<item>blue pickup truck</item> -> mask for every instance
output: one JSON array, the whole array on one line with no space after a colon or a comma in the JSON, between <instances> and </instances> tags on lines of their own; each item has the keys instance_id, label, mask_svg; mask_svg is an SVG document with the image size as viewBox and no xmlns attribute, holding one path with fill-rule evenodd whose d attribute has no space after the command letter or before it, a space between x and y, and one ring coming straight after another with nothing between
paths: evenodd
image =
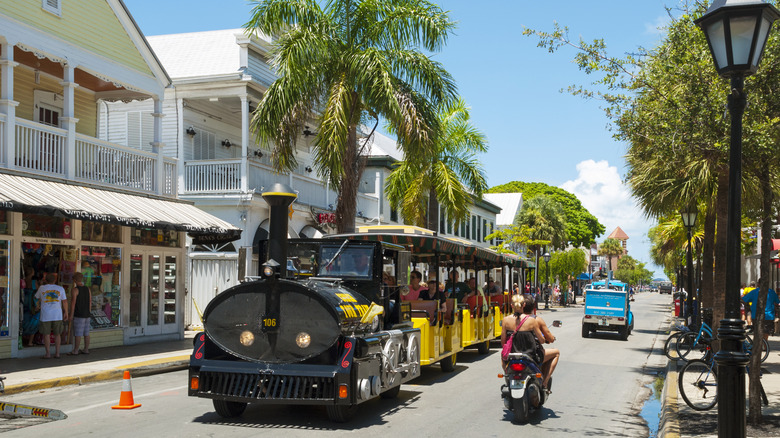
<instances>
[{"instance_id":1,"label":"blue pickup truck","mask_svg":"<svg viewBox=\"0 0 780 438\"><path fill-rule=\"evenodd\" d=\"M602 331L618 331L622 340L627 340L633 328L634 323L630 305L629 287L625 283L613 281L608 283L602 282L593 283L585 292L585 300L584 315L582 321L582 338L588 338L591 332Z\"/></svg>"}]
</instances>

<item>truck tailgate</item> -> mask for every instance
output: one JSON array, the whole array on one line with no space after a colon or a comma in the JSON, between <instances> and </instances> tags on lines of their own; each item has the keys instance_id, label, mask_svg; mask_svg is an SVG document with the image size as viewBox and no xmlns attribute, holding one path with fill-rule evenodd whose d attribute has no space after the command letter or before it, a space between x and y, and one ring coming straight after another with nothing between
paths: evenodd
<instances>
[{"instance_id":1,"label":"truck tailgate","mask_svg":"<svg viewBox=\"0 0 780 438\"><path fill-rule=\"evenodd\" d=\"M599 290L588 290L586 294L585 315L591 315L620 317L624 317L626 312L625 306L626 302L626 292Z\"/></svg>"}]
</instances>

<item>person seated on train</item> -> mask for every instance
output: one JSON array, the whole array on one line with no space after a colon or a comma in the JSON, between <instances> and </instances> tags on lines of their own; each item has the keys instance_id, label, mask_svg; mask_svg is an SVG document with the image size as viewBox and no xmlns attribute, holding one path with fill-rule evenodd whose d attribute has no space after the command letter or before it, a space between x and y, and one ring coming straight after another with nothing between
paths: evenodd
<instances>
[{"instance_id":1,"label":"person seated on train","mask_svg":"<svg viewBox=\"0 0 780 438\"><path fill-rule=\"evenodd\" d=\"M488 277L487 282L484 287L484 290L486 294L492 296L501 295L502 293L501 286L494 282L494 280L490 277Z\"/></svg>"},{"instance_id":2,"label":"person seated on train","mask_svg":"<svg viewBox=\"0 0 780 438\"><path fill-rule=\"evenodd\" d=\"M473 276L471 276L468 281L467 284L470 290L464 297L464 301L470 297L473 296L478 296L482 294L482 292L479 288L476 283L476 278Z\"/></svg>"},{"instance_id":3,"label":"person seated on train","mask_svg":"<svg viewBox=\"0 0 780 438\"><path fill-rule=\"evenodd\" d=\"M419 299L426 300L445 300L445 295L444 290L439 286L437 281L434 279L427 282L427 289L421 290L419 295Z\"/></svg>"},{"instance_id":4,"label":"person seated on train","mask_svg":"<svg viewBox=\"0 0 780 438\"><path fill-rule=\"evenodd\" d=\"M516 295L512 297L511 303L513 314L508 315L502 320L501 327L501 344L502 348L515 331L516 333L513 338L513 344L512 351L519 352L524 352L532 356L537 363L542 363L544 356L543 348L540 348L544 340L543 335L538 325L537 320L523 312L526 298L520 295ZM507 367L502 359L502 368Z\"/></svg>"},{"instance_id":5,"label":"person seated on train","mask_svg":"<svg viewBox=\"0 0 780 438\"><path fill-rule=\"evenodd\" d=\"M408 293L402 297L402 301L410 301L417 300L421 299L420 296L423 291L427 291L427 285L421 282L422 278L422 274L418 271L411 271L410 278L410 283L408 289Z\"/></svg>"},{"instance_id":6,"label":"person seated on train","mask_svg":"<svg viewBox=\"0 0 780 438\"><path fill-rule=\"evenodd\" d=\"M536 314L536 306L534 300L529 294L524 297L524 303L523 312L531 316L536 319L540 330L543 336L543 342L549 344L555 342L556 338L549 329L546 323L541 316ZM560 351L555 348L544 348L544 357L542 367L542 371L545 377L543 383L545 387L550 377L556 368L560 355Z\"/></svg>"},{"instance_id":7,"label":"person seated on train","mask_svg":"<svg viewBox=\"0 0 780 438\"><path fill-rule=\"evenodd\" d=\"M453 270L450 274L450 279L446 283L444 289L448 298L455 298L459 302L464 301L465 297L471 290L467 284L459 281L459 274L457 270Z\"/></svg>"}]
</instances>

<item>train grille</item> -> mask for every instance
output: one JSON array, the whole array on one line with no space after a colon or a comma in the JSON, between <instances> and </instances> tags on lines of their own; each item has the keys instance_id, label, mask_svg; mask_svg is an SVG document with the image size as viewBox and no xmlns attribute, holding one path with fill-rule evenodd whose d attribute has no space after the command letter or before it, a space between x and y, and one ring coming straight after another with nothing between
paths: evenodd
<instances>
[{"instance_id":1,"label":"train grille","mask_svg":"<svg viewBox=\"0 0 780 438\"><path fill-rule=\"evenodd\" d=\"M200 372L201 393L250 399L299 400L333 400L335 396L335 383L333 377L288 376L273 374L255 374L211 372Z\"/></svg>"}]
</instances>

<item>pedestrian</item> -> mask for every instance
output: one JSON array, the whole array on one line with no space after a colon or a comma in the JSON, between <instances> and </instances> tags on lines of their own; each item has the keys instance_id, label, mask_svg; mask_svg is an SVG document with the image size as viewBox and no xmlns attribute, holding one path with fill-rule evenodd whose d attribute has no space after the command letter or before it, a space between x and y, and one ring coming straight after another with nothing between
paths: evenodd
<instances>
[{"instance_id":1,"label":"pedestrian","mask_svg":"<svg viewBox=\"0 0 780 438\"><path fill-rule=\"evenodd\" d=\"M70 313L73 318L73 330L75 338L73 349L68 355L89 354L91 308L92 298L90 288L85 285L83 281L83 273L78 272L73 275L74 284L71 290L71 300ZM84 339L84 349L80 351L81 340L82 336Z\"/></svg>"},{"instance_id":2,"label":"pedestrian","mask_svg":"<svg viewBox=\"0 0 780 438\"><path fill-rule=\"evenodd\" d=\"M64 289L60 286L55 284L57 277L56 273L50 272L45 274L45 284L39 287L34 297L38 300L37 310L41 311L40 318L39 332L43 336L45 352L44 359L51 359L50 350L50 335L54 334L55 350L54 358L60 358L59 352L61 341L60 335L63 330L63 322L68 319L67 297Z\"/></svg>"},{"instance_id":3,"label":"pedestrian","mask_svg":"<svg viewBox=\"0 0 780 438\"><path fill-rule=\"evenodd\" d=\"M774 334L774 329L775 309L776 305L780 304L780 300L777 294L773 289L769 288L768 290L764 314L766 315L762 325L763 331L763 337L766 341L770 335ZM742 298L742 302L750 303L751 309L751 316L754 321L756 317L758 296L760 288L755 288L746 293ZM761 280L759 279L759 285L761 284Z\"/></svg>"}]
</instances>

